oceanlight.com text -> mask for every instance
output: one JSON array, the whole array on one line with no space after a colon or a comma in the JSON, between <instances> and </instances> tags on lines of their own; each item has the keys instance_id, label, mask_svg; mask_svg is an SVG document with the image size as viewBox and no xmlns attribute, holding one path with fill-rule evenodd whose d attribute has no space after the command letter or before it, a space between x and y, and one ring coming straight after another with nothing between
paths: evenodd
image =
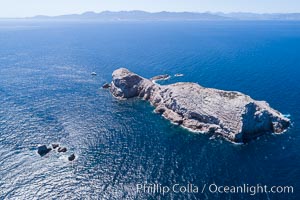
<instances>
[{"instance_id":1,"label":"oceanlight.com text","mask_svg":"<svg viewBox=\"0 0 300 200\"><path fill-rule=\"evenodd\" d=\"M294 190L293 186L271 186L259 184L254 185L244 184L237 186L223 186L215 184L209 184L208 187L208 191L211 193L232 193L249 194L253 196L254 195L264 193L270 193L277 194L275 193L282 194L291 194L295 191ZM206 189L207 185L204 185L204 189L205 187Z\"/></svg>"}]
</instances>

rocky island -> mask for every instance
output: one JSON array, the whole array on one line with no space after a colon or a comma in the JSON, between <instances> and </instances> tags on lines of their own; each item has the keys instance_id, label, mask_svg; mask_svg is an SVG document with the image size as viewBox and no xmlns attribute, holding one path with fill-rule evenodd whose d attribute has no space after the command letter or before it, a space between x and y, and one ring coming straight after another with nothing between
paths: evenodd
<instances>
[{"instance_id":1,"label":"rocky island","mask_svg":"<svg viewBox=\"0 0 300 200\"><path fill-rule=\"evenodd\" d=\"M155 108L155 112L162 114L167 119L174 123L178 124L193 131L220 135L229 140L235 142L246 142L263 134L268 133L280 133L285 131L290 125L290 120L277 111L271 108L267 102L253 100L250 96L234 91L226 91L210 88L203 87L195 83L183 82L167 85L160 85L138 75L124 68L121 68L114 71L112 75L112 81L110 89L111 93L117 98L123 99L135 97L139 97L150 102Z\"/></svg>"}]
</instances>

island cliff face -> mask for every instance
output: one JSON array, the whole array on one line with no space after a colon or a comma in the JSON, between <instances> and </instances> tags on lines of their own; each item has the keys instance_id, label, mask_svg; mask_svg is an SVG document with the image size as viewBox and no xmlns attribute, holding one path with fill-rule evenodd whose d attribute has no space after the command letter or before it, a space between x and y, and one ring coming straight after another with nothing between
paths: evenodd
<instances>
[{"instance_id":1,"label":"island cliff face","mask_svg":"<svg viewBox=\"0 0 300 200\"><path fill-rule=\"evenodd\" d=\"M257 101L246 95L239 92L227 91L209 88L205 88L195 83L182 82L169 85L159 85L124 68L121 68L114 71L112 75L112 81L110 91L115 97L123 99L135 97L139 97L150 102L155 108L155 112L160 113L167 119L188 129L199 132L215 134L220 135L234 142L245 142L265 133L280 133L286 130L290 124L290 120L277 111L273 109L264 101Z\"/></svg>"}]
</instances>

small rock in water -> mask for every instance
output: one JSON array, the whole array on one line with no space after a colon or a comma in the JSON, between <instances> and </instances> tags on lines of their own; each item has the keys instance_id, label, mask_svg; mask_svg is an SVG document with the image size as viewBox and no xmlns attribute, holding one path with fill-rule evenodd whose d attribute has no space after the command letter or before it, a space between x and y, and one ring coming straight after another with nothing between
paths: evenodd
<instances>
[{"instance_id":1,"label":"small rock in water","mask_svg":"<svg viewBox=\"0 0 300 200\"><path fill-rule=\"evenodd\" d=\"M91 75L96 76L98 74L96 72L92 72Z\"/></svg>"},{"instance_id":2,"label":"small rock in water","mask_svg":"<svg viewBox=\"0 0 300 200\"><path fill-rule=\"evenodd\" d=\"M65 147L59 147L58 150L58 152L66 152L67 150L67 148Z\"/></svg>"},{"instance_id":3,"label":"small rock in water","mask_svg":"<svg viewBox=\"0 0 300 200\"><path fill-rule=\"evenodd\" d=\"M59 147L59 144L52 144L53 149L57 149L55 148Z\"/></svg>"},{"instance_id":4,"label":"small rock in water","mask_svg":"<svg viewBox=\"0 0 300 200\"><path fill-rule=\"evenodd\" d=\"M75 154L71 154L68 158L69 161L73 161L75 158Z\"/></svg>"},{"instance_id":5,"label":"small rock in water","mask_svg":"<svg viewBox=\"0 0 300 200\"><path fill-rule=\"evenodd\" d=\"M111 87L112 86L108 83L106 83L101 87L105 89L106 89Z\"/></svg>"},{"instance_id":6,"label":"small rock in water","mask_svg":"<svg viewBox=\"0 0 300 200\"><path fill-rule=\"evenodd\" d=\"M41 156L43 156L50 152L52 149L47 147L46 145L41 145L43 146L39 146L38 149L38 154Z\"/></svg>"},{"instance_id":7,"label":"small rock in water","mask_svg":"<svg viewBox=\"0 0 300 200\"><path fill-rule=\"evenodd\" d=\"M164 75L160 75L152 77L150 80L154 81L158 80L156 81L161 80L166 80L170 78L170 75L166 74Z\"/></svg>"}]
</instances>

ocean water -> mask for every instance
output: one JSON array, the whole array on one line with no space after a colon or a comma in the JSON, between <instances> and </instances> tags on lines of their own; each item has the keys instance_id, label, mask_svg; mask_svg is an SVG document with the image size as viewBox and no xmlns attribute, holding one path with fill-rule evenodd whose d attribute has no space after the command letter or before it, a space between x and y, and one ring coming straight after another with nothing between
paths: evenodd
<instances>
[{"instance_id":1,"label":"ocean water","mask_svg":"<svg viewBox=\"0 0 300 200\"><path fill-rule=\"evenodd\" d=\"M300 22L175 22L137 23L78 23L0 22L0 199L254 199L300 199L300 126ZM220 138L210 138L206 135L192 133L169 122L153 112L153 108L147 102L137 99L122 101L114 99L107 90L101 88L103 83L111 81L111 72L120 67L125 67L147 78L160 74L184 73L183 77L173 77L161 84L166 84L182 81L198 82L202 86L243 92L258 100L266 100L274 108L285 114L290 115L293 125L286 133L279 135L265 135L256 140L244 145L233 144ZM261 184L271 186L293 186L294 194L231 194L211 193L206 189L201 193L203 185L212 183L229 186L247 184L252 185ZM170 193L166 194L137 192L136 184L151 184L158 183L166 186L194 184L199 187L199 193ZM37 154L36 147L40 144L49 144L58 143L69 148L68 152L59 154L52 151L42 158ZM67 161L67 156L74 152L78 158L73 162ZM98 76L90 75L94 70Z\"/></svg>"}]
</instances>

